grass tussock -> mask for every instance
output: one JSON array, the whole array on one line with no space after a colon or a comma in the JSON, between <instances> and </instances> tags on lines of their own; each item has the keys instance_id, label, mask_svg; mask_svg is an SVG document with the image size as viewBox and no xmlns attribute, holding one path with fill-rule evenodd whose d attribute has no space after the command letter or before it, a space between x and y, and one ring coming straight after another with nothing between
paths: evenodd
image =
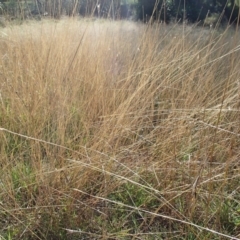
<instances>
[{"instance_id":1,"label":"grass tussock","mask_svg":"<svg viewBox=\"0 0 240 240\"><path fill-rule=\"evenodd\" d=\"M154 25L150 26L127 22L61 20L57 22L49 20L38 23L31 22L20 26L10 26L0 31L0 159L0 239L7 239L240 239L240 226L240 82L239 33L229 29L217 32L195 27Z\"/></svg>"}]
</instances>

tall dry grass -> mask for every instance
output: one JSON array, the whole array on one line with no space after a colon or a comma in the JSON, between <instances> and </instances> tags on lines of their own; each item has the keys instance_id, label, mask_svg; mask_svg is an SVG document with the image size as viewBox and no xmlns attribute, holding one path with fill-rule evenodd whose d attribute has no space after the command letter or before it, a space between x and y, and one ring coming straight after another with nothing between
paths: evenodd
<instances>
[{"instance_id":1,"label":"tall dry grass","mask_svg":"<svg viewBox=\"0 0 240 240\"><path fill-rule=\"evenodd\" d=\"M239 33L233 29L214 31L194 27L154 25L148 26L135 23L81 20L64 20L56 22L50 20L39 23L30 22L19 26L10 26L1 30L0 59L0 137L1 155L0 214L0 239L212 239L239 239L240 223L240 170L239 166L240 148L240 82Z\"/></svg>"}]
</instances>

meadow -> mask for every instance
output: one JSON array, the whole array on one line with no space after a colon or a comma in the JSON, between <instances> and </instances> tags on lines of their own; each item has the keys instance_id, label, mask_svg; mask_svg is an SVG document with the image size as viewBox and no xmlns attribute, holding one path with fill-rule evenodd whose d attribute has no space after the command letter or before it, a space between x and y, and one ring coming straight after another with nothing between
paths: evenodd
<instances>
[{"instance_id":1,"label":"meadow","mask_svg":"<svg viewBox=\"0 0 240 240\"><path fill-rule=\"evenodd\" d=\"M72 239L139 239L143 240L164 239L222 239L240 239L240 54L240 36L238 28L230 27L217 30L196 26L155 24L150 25L125 21L63 19L57 20L30 21L19 25L10 25L0 30L0 239Z\"/></svg>"}]
</instances>

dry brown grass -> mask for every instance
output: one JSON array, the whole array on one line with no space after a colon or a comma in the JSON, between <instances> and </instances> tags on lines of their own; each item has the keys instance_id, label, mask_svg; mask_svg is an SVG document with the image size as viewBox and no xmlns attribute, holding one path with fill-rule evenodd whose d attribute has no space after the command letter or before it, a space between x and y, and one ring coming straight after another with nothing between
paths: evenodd
<instances>
[{"instance_id":1,"label":"dry brown grass","mask_svg":"<svg viewBox=\"0 0 240 240\"><path fill-rule=\"evenodd\" d=\"M226 29L220 33L194 27L154 25L146 26L137 23L82 20L64 20L56 22L50 20L39 23L32 22L18 26L10 26L0 31L0 154L1 158L0 181L0 239L228 239L239 239L240 209L239 167L240 149L240 81L239 34L232 29Z\"/></svg>"}]
</instances>

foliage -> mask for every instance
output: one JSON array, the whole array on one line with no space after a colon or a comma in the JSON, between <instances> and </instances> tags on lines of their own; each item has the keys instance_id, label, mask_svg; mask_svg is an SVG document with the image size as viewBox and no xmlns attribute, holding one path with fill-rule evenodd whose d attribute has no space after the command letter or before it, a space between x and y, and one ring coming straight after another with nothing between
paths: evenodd
<instances>
[{"instance_id":1,"label":"foliage","mask_svg":"<svg viewBox=\"0 0 240 240\"><path fill-rule=\"evenodd\" d=\"M41 22L29 21L20 25L12 25L1 30L0 59L1 80L0 91L0 239L65 239L150 239L239 239L240 225L240 196L239 192L240 172L239 158L240 154L240 128L239 117L240 109L239 32L232 28L216 30L190 26L155 24L149 25L128 21L111 21L103 19L92 19L66 18L58 21L50 19Z\"/></svg>"},{"instance_id":2,"label":"foliage","mask_svg":"<svg viewBox=\"0 0 240 240\"><path fill-rule=\"evenodd\" d=\"M1 12L20 18L25 18L34 15L42 15L47 14L58 19L62 14L66 14L70 16L74 16L79 13L80 15L87 16L91 15L92 16L108 18L127 18L140 19L146 22L150 20L165 21L165 22L174 21L203 22L204 19L213 15L218 17L222 21L236 22L238 18L239 6L239 0L179 0L130 0L132 1L124 0L54 0L50 1L44 0L33 1L35 0L23 1L8 0L1 2Z\"/></svg>"},{"instance_id":3,"label":"foliage","mask_svg":"<svg viewBox=\"0 0 240 240\"><path fill-rule=\"evenodd\" d=\"M162 13L158 17L160 16L160 20L169 21L169 19L174 19L177 21L185 21L186 19L191 22L194 22L204 20L208 16L212 14L221 14L223 11L225 15L231 22L237 20L238 16L238 8L239 4L238 1L234 2L234 0L201 0L197 1L193 0L161 0L157 1L153 0L149 1L143 0L138 0L138 18L143 19L147 16L145 15L152 16L156 19L157 14L155 14L159 11Z\"/></svg>"}]
</instances>

